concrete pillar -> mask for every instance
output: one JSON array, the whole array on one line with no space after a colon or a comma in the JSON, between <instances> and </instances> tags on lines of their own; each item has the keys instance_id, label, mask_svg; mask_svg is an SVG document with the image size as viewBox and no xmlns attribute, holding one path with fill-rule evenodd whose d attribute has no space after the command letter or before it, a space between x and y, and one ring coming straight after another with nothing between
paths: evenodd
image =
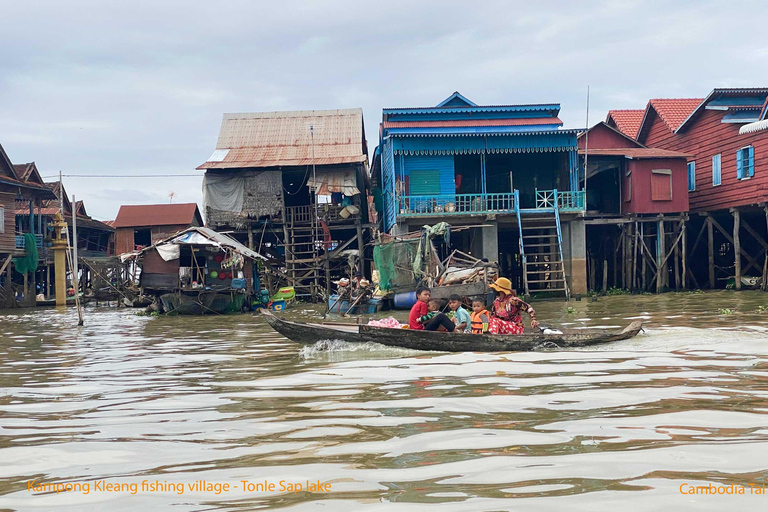
<instances>
[{"instance_id":1,"label":"concrete pillar","mask_svg":"<svg viewBox=\"0 0 768 512\"><path fill-rule=\"evenodd\" d=\"M498 262L499 258L498 229L498 221L489 219L484 224L489 227L482 227L482 258L486 258L492 262Z\"/></svg>"},{"instance_id":2,"label":"concrete pillar","mask_svg":"<svg viewBox=\"0 0 768 512\"><path fill-rule=\"evenodd\" d=\"M561 221L561 228L563 232L563 252L564 264L569 285L572 295L587 295L587 263L586 240L586 226L583 218L577 218L567 222Z\"/></svg>"}]
</instances>

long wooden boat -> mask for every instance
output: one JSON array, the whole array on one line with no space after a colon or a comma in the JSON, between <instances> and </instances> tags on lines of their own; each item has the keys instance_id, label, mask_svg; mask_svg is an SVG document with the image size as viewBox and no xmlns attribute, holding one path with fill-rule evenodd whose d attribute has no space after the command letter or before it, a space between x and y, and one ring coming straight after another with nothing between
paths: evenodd
<instances>
[{"instance_id":1,"label":"long wooden boat","mask_svg":"<svg viewBox=\"0 0 768 512\"><path fill-rule=\"evenodd\" d=\"M582 347L629 339L637 335L642 330L642 322L636 320L623 329L612 330L602 329L561 329L562 334L544 334L540 332L529 332L519 335L507 335L452 333L386 328L352 324L335 324L307 323L284 320L267 311L262 310L262 314L273 329L294 342L305 345L312 345L319 341L336 340L353 343L375 342L383 345L420 350L448 352L465 352L532 351L557 347L564 348Z\"/></svg>"}]
</instances>

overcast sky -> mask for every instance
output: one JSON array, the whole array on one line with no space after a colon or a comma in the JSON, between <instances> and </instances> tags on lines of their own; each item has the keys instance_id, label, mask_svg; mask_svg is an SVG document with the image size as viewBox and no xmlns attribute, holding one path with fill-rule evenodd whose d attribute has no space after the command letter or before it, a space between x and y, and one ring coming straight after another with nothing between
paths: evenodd
<instances>
[{"instance_id":1,"label":"overcast sky","mask_svg":"<svg viewBox=\"0 0 768 512\"><path fill-rule=\"evenodd\" d=\"M162 0L119 2L68 0L14 2L0 1L0 141L14 164L35 161L44 177L58 174L191 174L213 151L223 112L363 107L370 153L377 144L377 127L383 107L432 106L457 90L478 104L559 102L565 127L584 127L586 87L591 86L590 124L603 119L610 108L643 108L650 97L703 97L715 86L768 86L768 19L764 2L652 2L648 1L572 2L325 1L289 2ZM85 200L89 214L101 220L114 219L120 204L167 203L172 191L176 202L200 202L200 176L173 178L64 178L69 193Z\"/></svg>"}]
</instances>

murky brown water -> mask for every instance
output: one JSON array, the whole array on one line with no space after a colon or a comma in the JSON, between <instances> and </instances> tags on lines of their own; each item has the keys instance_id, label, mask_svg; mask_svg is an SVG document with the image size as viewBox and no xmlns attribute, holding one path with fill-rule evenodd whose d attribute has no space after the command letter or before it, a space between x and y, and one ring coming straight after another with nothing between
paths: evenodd
<instances>
[{"instance_id":1,"label":"murky brown water","mask_svg":"<svg viewBox=\"0 0 768 512\"><path fill-rule=\"evenodd\" d=\"M77 329L72 311L39 310L0 314L0 510L153 510L195 511L279 508L290 510L543 510L765 510L768 494L751 494L749 484L768 484L768 313L755 313L760 305L768 306L768 295L751 292L716 293L604 298L597 302L552 303L536 304L543 323L618 326L635 317L647 318L648 331L635 339L589 350L534 353L440 354L367 346L338 345L327 351L298 348L253 316L138 318L133 310L88 309L84 328ZM745 489L745 495L683 495L680 486L710 484ZM40 492L27 490L30 482L88 484L90 491ZM331 483L331 492L280 492L279 482L302 483L318 481ZM141 482L183 484L183 491L151 492ZM231 486L222 493L191 489L198 480ZM275 484L274 492L247 491L242 482ZM293 313L296 317L312 317L311 309L298 307ZM122 491L108 491L101 482L128 486Z\"/></svg>"}]
</instances>

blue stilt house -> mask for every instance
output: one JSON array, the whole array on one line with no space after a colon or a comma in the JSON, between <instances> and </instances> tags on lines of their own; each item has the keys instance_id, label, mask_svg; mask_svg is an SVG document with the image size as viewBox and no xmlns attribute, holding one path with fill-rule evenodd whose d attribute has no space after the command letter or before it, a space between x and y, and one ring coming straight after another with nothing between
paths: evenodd
<instances>
[{"instance_id":1,"label":"blue stilt house","mask_svg":"<svg viewBox=\"0 0 768 512\"><path fill-rule=\"evenodd\" d=\"M456 92L434 107L384 109L380 128L381 210L382 229L395 235L416 230L423 225L445 220L455 226L483 226L465 230L452 237L452 245L476 256L499 262L503 273L511 277L524 292L586 293L586 265L584 249L584 196L578 163L577 130L563 129L559 117L560 104L502 105L478 105Z\"/></svg>"}]
</instances>

